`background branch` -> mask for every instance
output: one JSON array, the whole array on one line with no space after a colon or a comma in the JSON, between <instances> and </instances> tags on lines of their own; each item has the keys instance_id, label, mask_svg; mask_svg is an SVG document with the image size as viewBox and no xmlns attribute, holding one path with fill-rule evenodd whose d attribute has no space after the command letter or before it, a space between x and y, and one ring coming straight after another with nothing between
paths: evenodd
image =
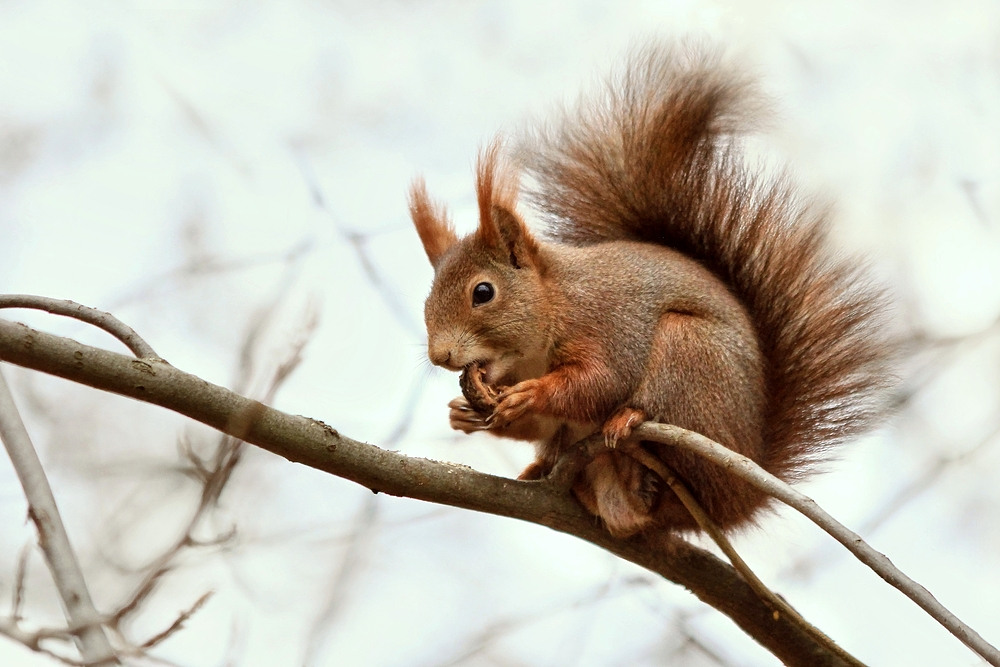
<instances>
[{"instance_id":1,"label":"background branch","mask_svg":"<svg viewBox=\"0 0 1000 667\"><path fill-rule=\"evenodd\" d=\"M38 541L63 603L69 626L80 629L73 634L85 662L97 665L119 664L101 624L101 618L93 603L77 558L71 546L49 483L3 376L0 371L0 439L4 443L28 501L28 514L40 535Z\"/></svg>"}]
</instances>

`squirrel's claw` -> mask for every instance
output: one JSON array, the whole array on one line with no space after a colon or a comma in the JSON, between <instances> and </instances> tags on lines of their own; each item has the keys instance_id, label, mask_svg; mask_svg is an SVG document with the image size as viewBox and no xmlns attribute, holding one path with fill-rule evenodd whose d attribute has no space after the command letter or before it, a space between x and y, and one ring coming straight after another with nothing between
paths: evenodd
<instances>
[{"instance_id":1,"label":"squirrel's claw","mask_svg":"<svg viewBox=\"0 0 1000 667\"><path fill-rule=\"evenodd\" d=\"M605 441L605 445L609 448L615 448L619 441L629 438L634 428L646 420L647 416L643 411L625 406L621 408L612 415L604 424L602 431Z\"/></svg>"},{"instance_id":2,"label":"squirrel's claw","mask_svg":"<svg viewBox=\"0 0 1000 667\"><path fill-rule=\"evenodd\" d=\"M505 427L531 411L537 410L540 399L541 382L536 379L530 379L518 383L506 389L499 395L497 405L493 412L486 420L486 424L490 427Z\"/></svg>"},{"instance_id":3,"label":"squirrel's claw","mask_svg":"<svg viewBox=\"0 0 1000 667\"><path fill-rule=\"evenodd\" d=\"M468 434L478 431L487 430L489 427L486 422L486 416L473 408L464 397L458 397L449 402L448 407L450 408L449 417L450 426L455 430L458 430Z\"/></svg>"},{"instance_id":4,"label":"squirrel's claw","mask_svg":"<svg viewBox=\"0 0 1000 667\"><path fill-rule=\"evenodd\" d=\"M448 403L448 407L452 410L466 412L473 412L475 411L469 403L469 401L461 396L454 399Z\"/></svg>"}]
</instances>

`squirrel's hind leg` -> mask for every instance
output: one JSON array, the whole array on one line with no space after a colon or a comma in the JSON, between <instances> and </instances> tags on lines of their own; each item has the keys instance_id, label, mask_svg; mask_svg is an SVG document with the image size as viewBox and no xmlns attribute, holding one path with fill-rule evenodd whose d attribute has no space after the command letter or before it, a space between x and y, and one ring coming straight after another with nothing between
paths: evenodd
<instances>
[{"instance_id":1,"label":"squirrel's hind leg","mask_svg":"<svg viewBox=\"0 0 1000 667\"><path fill-rule=\"evenodd\" d=\"M590 461L573 487L574 493L586 509L603 520L609 532L616 537L629 537L649 527L653 522L653 508L662 492L662 481L652 472L624 453L616 451L607 451L599 454Z\"/></svg>"}]
</instances>

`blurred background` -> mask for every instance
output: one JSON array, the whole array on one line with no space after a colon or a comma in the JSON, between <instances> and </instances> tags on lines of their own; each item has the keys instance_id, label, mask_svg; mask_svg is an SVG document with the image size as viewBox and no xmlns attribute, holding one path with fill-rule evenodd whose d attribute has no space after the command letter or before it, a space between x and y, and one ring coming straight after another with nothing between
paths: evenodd
<instances>
[{"instance_id":1,"label":"blurred background","mask_svg":"<svg viewBox=\"0 0 1000 667\"><path fill-rule=\"evenodd\" d=\"M496 1L84 2L0 1L0 291L70 299L111 312L135 328L170 364L329 425L351 437L413 455L459 462L510 477L532 458L529 446L450 432L445 403L457 393L457 380L425 361L422 306L432 274L406 215L405 190L419 173L465 231L475 224L472 166L478 147L494 134L546 115L593 84L639 39L691 37L723 45L760 76L775 115L751 149L770 164L787 164L805 190L834 204L836 244L865 256L896 295L895 321L908 343L896 417L885 428L845 448L829 473L801 486L992 642L1000 642L1000 205L1000 4L983 1L831 3ZM47 469L98 606L110 613L159 573L121 629L138 645L162 632L206 593L213 595L151 654L177 665L773 665L776 661L722 616L668 582L585 543L534 525L379 495L248 446L243 449L172 413L6 365L4 370ZM789 511L777 511L735 541L751 565L809 619L861 659L875 665L977 665L971 652L817 529ZM23 628L58 626L63 618L12 470L0 462L0 616L8 618L20 561L26 564ZM76 322L25 310L1 316L122 352L117 341ZM55 665L11 640L0 638L0 665ZM223 460L227 482L218 497L202 503L206 471Z\"/></svg>"}]
</instances>

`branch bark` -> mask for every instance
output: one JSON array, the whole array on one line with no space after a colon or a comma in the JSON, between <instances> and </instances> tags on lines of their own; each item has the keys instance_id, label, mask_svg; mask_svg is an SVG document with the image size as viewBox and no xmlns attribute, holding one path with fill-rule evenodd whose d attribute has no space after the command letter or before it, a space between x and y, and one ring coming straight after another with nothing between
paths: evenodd
<instances>
[{"instance_id":1,"label":"branch bark","mask_svg":"<svg viewBox=\"0 0 1000 667\"><path fill-rule=\"evenodd\" d=\"M672 535L653 533L620 541L606 532L572 498L563 486L549 482L524 482L481 473L465 466L410 457L353 440L319 421L281 412L184 372L159 359L137 359L85 345L0 319L0 360L167 408L296 462L339 476L378 492L520 519L579 537L687 588L704 602L718 609L787 665L840 665L844 663L787 617L772 612L730 565Z\"/></svg>"}]
</instances>

